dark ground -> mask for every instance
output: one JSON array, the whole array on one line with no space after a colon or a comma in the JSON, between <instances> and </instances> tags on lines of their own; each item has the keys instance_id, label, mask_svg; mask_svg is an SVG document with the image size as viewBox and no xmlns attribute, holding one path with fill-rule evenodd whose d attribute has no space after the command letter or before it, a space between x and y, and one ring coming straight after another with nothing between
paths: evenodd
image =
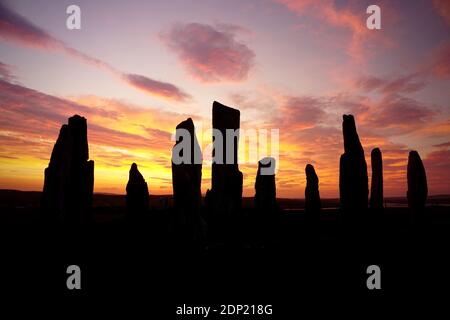
<instances>
[{"instance_id":1,"label":"dark ground","mask_svg":"<svg viewBox=\"0 0 450 320\"><path fill-rule=\"evenodd\" d=\"M136 223L127 220L124 197L115 195L94 195L94 211L95 223L87 227L50 226L39 221L40 193L0 190L0 235L2 279L1 290L11 297L28 295L41 297L62 298L71 301L91 303L101 297L111 297L112 301L122 301L128 298L146 303L148 315L158 313L164 315L155 319L175 318L175 307L183 304L202 305L239 304L272 304L276 318L292 319L294 314L300 316L309 308L326 300L340 302L341 307L361 301L375 308L381 304L399 302L400 296L410 302L409 308L426 297L448 298L449 250L450 196L431 197L424 219L414 222L402 198L389 199L387 208L382 215L372 216L357 225L345 225L341 219L336 200L324 200L319 222L314 226L306 220L301 200L280 199L279 204L282 209L270 228L273 241L264 247L253 244L252 229L248 219L242 218L241 241L232 247L219 243L208 243L206 248L182 248L173 242L173 235L170 230L171 197L151 196L151 212ZM69 291L66 287L66 267L72 264L80 265L82 272L82 291ZM381 290L368 290L366 286L366 268L373 263L381 267ZM243 217L253 214L252 199L244 199ZM313 308L317 314L331 312L326 308ZM110 302L109 309L121 306Z\"/></svg>"}]
</instances>

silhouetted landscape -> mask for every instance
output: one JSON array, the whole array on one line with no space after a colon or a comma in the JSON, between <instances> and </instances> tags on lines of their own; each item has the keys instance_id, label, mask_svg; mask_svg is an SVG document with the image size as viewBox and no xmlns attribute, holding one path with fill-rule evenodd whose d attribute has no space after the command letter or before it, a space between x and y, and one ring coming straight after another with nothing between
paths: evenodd
<instances>
[{"instance_id":1,"label":"silhouetted landscape","mask_svg":"<svg viewBox=\"0 0 450 320\"><path fill-rule=\"evenodd\" d=\"M220 162L213 164L211 189L202 197L200 190L202 164L195 163L194 158L201 156L192 119L184 121L177 125L195 138L187 140L179 134L174 149L182 143L187 143L190 159L177 164L172 160L173 195L151 195L147 184L136 163L131 164L125 195L93 194L94 160L89 160L87 120L77 115L62 127L45 174L43 192L0 190L3 236L7 239L16 239L15 253L27 253L30 257L42 255L52 261L78 260L88 265L95 278L88 289L94 292L106 290L108 281L102 268L114 265L133 279L144 265L154 273L162 272L171 277L151 280L158 290L169 294L171 285L176 286L179 299L193 293L188 289L200 285L206 289L197 291L195 297L204 300L206 292L214 292L215 298L249 282L252 286L235 293L235 297L248 295L271 298L276 290L286 290L283 281L309 288L321 287L365 289L364 272L369 263L376 263L388 270L383 277L385 286L391 291L433 286L434 282L410 283L410 278L417 270L431 272L431 279L438 276L435 269L442 256L434 254L445 249L449 239L450 213L450 195L428 196L425 169L416 150L411 152L408 163L407 197L383 198L382 149L372 150L372 182L369 195L367 167L353 116L343 115L344 150L340 162L340 199L321 199L320 194L320 180L311 164L305 164L306 184L304 199L276 198L275 158L260 159L255 178L255 197L242 197L242 177L236 158L232 164ZM239 128L239 111L215 102L213 108L213 127L221 131ZM132 281L119 284L124 288L133 285ZM55 280L50 283L57 288L62 286ZM399 269L410 268L399 276ZM267 272L274 272L275 277L267 276ZM219 287L216 281L227 281ZM51 267L46 274L51 277Z\"/></svg>"},{"instance_id":2,"label":"silhouetted landscape","mask_svg":"<svg viewBox=\"0 0 450 320\"><path fill-rule=\"evenodd\" d=\"M142 1L38 1L0 0L0 294L0 307L8 306L10 297L22 304L13 311L30 310L36 318L35 309L27 303L26 296L43 301L43 307L65 306L59 299L69 302L59 318L73 314L83 302L113 313L131 299L125 318L176 319L204 319L177 310L182 306L218 308L223 305L265 305L273 307L273 314L230 315L211 313L209 319L302 319L308 308L316 318L329 311L334 319L339 317L335 304L347 311L363 307L357 318L365 318L387 302L413 312L429 298L448 298L450 226L450 32L450 0L384 1L312 0ZM139 303L146 309L139 317L133 316ZM96 317L91 311L82 317Z\"/></svg>"}]
</instances>

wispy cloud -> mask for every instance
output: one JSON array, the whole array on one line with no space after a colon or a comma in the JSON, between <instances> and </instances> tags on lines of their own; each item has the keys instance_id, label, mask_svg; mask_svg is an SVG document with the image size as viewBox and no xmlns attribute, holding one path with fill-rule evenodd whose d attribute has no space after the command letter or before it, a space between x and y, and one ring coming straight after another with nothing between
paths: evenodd
<instances>
[{"instance_id":1,"label":"wispy cloud","mask_svg":"<svg viewBox=\"0 0 450 320\"><path fill-rule=\"evenodd\" d=\"M437 48L434 52L430 60L429 67L434 75L441 77L450 77L450 41L447 41Z\"/></svg>"},{"instance_id":2,"label":"wispy cloud","mask_svg":"<svg viewBox=\"0 0 450 320\"><path fill-rule=\"evenodd\" d=\"M12 66L0 62L0 79L3 79L9 82L15 79L12 72Z\"/></svg>"},{"instance_id":3,"label":"wispy cloud","mask_svg":"<svg viewBox=\"0 0 450 320\"><path fill-rule=\"evenodd\" d=\"M241 42L236 39L238 35L246 31L241 27L233 25L219 24L214 26L205 24L195 23L181 24L183 23L177 23L159 34L164 43L175 53L191 75L195 78L203 82L237 81L241 81L246 79L254 63L255 54L247 45Z\"/></svg>"},{"instance_id":4,"label":"wispy cloud","mask_svg":"<svg viewBox=\"0 0 450 320\"><path fill-rule=\"evenodd\" d=\"M433 0L433 4L438 13L445 21L449 26L450 24L450 2L446 0Z\"/></svg>"},{"instance_id":5,"label":"wispy cloud","mask_svg":"<svg viewBox=\"0 0 450 320\"><path fill-rule=\"evenodd\" d=\"M365 56L370 52L367 49L367 44L375 38L382 39L381 43L388 44L389 42L379 34L370 31L366 26L366 20L365 11L356 12L351 6L351 2L345 4L343 3L338 7L334 0L325 0L321 1L309 0L273 0L282 4L290 10L300 16L307 15L312 16L321 21L325 22L330 26L342 28L348 30L350 37L347 47L348 54L357 62L363 61Z\"/></svg>"},{"instance_id":6,"label":"wispy cloud","mask_svg":"<svg viewBox=\"0 0 450 320\"><path fill-rule=\"evenodd\" d=\"M185 101L189 99L190 95L184 92L179 88L172 84L152 79L143 75L129 74L118 70L109 64L101 60L86 54L69 46L63 42L55 38L44 30L28 21L27 19L8 8L4 4L0 3L0 38L23 45L44 50L61 52L91 66L102 69L111 73L129 85L139 89L151 95L177 101Z\"/></svg>"},{"instance_id":7,"label":"wispy cloud","mask_svg":"<svg viewBox=\"0 0 450 320\"><path fill-rule=\"evenodd\" d=\"M383 94L404 93L410 93L415 92L425 87L427 83L422 74L414 73L409 75L392 78L384 78L373 76L363 76L357 79L355 83L356 87L364 90L365 91L377 91Z\"/></svg>"},{"instance_id":8,"label":"wispy cloud","mask_svg":"<svg viewBox=\"0 0 450 320\"><path fill-rule=\"evenodd\" d=\"M191 99L191 96L181 90L173 84L154 80L141 75L133 74L124 74L123 77L128 83L136 88L153 95L164 97L170 97L176 100L181 101L185 101Z\"/></svg>"}]
</instances>

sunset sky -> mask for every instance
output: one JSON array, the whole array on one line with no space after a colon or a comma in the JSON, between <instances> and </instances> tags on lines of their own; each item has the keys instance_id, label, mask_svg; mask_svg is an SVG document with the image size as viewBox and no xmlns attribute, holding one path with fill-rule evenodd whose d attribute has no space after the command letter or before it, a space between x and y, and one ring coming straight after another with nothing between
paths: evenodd
<instances>
[{"instance_id":1,"label":"sunset sky","mask_svg":"<svg viewBox=\"0 0 450 320\"><path fill-rule=\"evenodd\" d=\"M151 194L171 194L171 136L179 122L191 116L203 133L211 126L212 104L214 100L241 110L241 129L279 129L279 169L277 173L277 196L303 198L306 181L304 170L307 163L313 164L320 179L321 197L338 197L339 158L343 150L341 126L343 113L354 113L359 135L365 151L370 182L370 150L376 146L382 150L386 196L404 196L406 192L406 164L409 150L417 150L423 159L427 174L430 194L450 194L450 0L401 1L230 0L162 1L5 1L0 0L0 189L42 190L44 172L61 126L72 115L79 114L87 118L90 159L95 161L95 192L124 193L130 166L135 161L148 184ZM244 177L244 196L253 196L257 165L252 163L239 165ZM81 30L66 29L66 6L76 3L81 9ZM367 8L371 3L381 6L381 30L366 29ZM202 193L210 186L210 163L204 154ZM211 137L205 133L202 140L204 146L210 143Z\"/></svg>"}]
</instances>

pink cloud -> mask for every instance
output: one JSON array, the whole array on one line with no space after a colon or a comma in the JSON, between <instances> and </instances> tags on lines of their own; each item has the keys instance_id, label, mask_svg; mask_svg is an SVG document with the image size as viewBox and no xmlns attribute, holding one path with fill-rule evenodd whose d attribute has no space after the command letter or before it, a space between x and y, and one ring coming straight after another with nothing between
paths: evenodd
<instances>
[{"instance_id":1,"label":"pink cloud","mask_svg":"<svg viewBox=\"0 0 450 320\"><path fill-rule=\"evenodd\" d=\"M448 25L450 25L450 2L447 0L433 0L433 4L439 15L445 20Z\"/></svg>"},{"instance_id":2,"label":"pink cloud","mask_svg":"<svg viewBox=\"0 0 450 320\"><path fill-rule=\"evenodd\" d=\"M363 115L363 124L375 130L381 127L385 135L396 135L414 131L431 123L433 118L437 113L426 105L416 100L397 95L387 95L378 102L373 104L368 112Z\"/></svg>"},{"instance_id":3,"label":"pink cloud","mask_svg":"<svg viewBox=\"0 0 450 320\"><path fill-rule=\"evenodd\" d=\"M326 114L324 111L325 103L318 99L312 97L304 96L298 97L294 96L292 97L287 97L283 103L280 106L278 111L282 118L277 121L279 126L286 128L288 125L290 130L300 130L313 127L322 120Z\"/></svg>"},{"instance_id":4,"label":"pink cloud","mask_svg":"<svg viewBox=\"0 0 450 320\"><path fill-rule=\"evenodd\" d=\"M55 38L44 30L33 24L24 17L11 10L0 3L0 38L27 46L45 50L62 52L84 63L109 72L131 86L141 90L151 95L173 100L178 101L185 101L189 96L176 86L172 84L155 80L141 75L123 73L107 63L101 60L86 54L66 45L65 43Z\"/></svg>"},{"instance_id":5,"label":"pink cloud","mask_svg":"<svg viewBox=\"0 0 450 320\"><path fill-rule=\"evenodd\" d=\"M47 160L61 124L66 122L67 118L75 114L80 114L87 117L89 121L89 142L101 148L107 147L114 148L114 151L103 151L105 158L98 161L110 161L106 158L119 154L121 150L149 148L155 151L167 152L172 147L171 133L161 129L153 128L143 128L142 135L121 130L119 124L130 115L143 113L143 117L150 118L148 114L154 114L155 110L134 109L108 101L108 110L103 107L84 104L49 95L15 84L0 80L0 109L2 116L0 120L0 157L8 157L12 154L24 154ZM159 111L160 122L169 121L175 122L178 115L170 113Z\"/></svg>"},{"instance_id":6,"label":"pink cloud","mask_svg":"<svg viewBox=\"0 0 450 320\"><path fill-rule=\"evenodd\" d=\"M169 83L154 80L141 75L133 74L124 74L123 76L126 81L131 85L150 94L165 97L169 97L175 100L181 101L185 101L191 99L191 96L184 92L174 85Z\"/></svg>"},{"instance_id":7,"label":"pink cloud","mask_svg":"<svg viewBox=\"0 0 450 320\"><path fill-rule=\"evenodd\" d=\"M432 57L430 65L431 65L431 70L433 74L439 77L446 77L450 76L450 42L446 42L437 48L434 53Z\"/></svg>"},{"instance_id":8,"label":"pink cloud","mask_svg":"<svg viewBox=\"0 0 450 320\"><path fill-rule=\"evenodd\" d=\"M55 49L64 47L64 44L53 37L43 30L35 26L24 17L14 12L1 3L0 4L0 37L6 40L17 42L41 48L51 49Z\"/></svg>"},{"instance_id":9,"label":"pink cloud","mask_svg":"<svg viewBox=\"0 0 450 320\"><path fill-rule=\"evenodd\" d=\"M236 40L238 34L245 32L243 28L238 26L221 24L214 26L205 24L195 23L182 24L178 23L160 34L162 41L176 54L192 76L202 82L241 81L246 79L253 65L255 54L247 45Z\"/></svg>"},{"instance_id":10,"label":"pink cloud","mask_svg":"<svg viewBox=\"0 0 450 320\"><path fill-rule=\"evenodd\" d=\"M411 93L415 92L425 87L427 83L422 75L417 73L401 76L393 78L383 78L372 76L365 76L361 77L355 81L356 88L360 88L366 91L378 91L383 94L388 94Z\"/></svg>"},{"instance_id":11,"label":"pink cloud","mask_svg":"<svg viewBox=\"0 0 450 320\"><path fill-rule=\"evenodd\" d=\"M358 7L359 12L355 10L349 5L337 7L334 0L330 0L317 1L313 0L273 0L284 5L291 11L300 16L306 15L310 15L327 23L328 25L345 29L349 32L350 39L347 45L347 52L356 62L360 62L364 61L364 57L370 52L366 48L372 43L375 38L381 40L382 45L391 45L389 41L381 33L371 30L366 27L366 19L368 15Z\"/></svg>"},{"instance_id":12,"label":"pink cloud","mask_svg":"<svg viewBox=\"0 0 450 320\"><path fill-rule=\"evenodd\" d=\"M11 81L15 79L14 75L12 73L12 66L0 62L0 79L3 79L7 81Z\"/></svg>"},{"instance_id":13,"label":"pink cloud","mask_svg":"<svg viewBox=\"0 0 450 320\"><path fill-rule=\"evenodd\" d=\"M450 141L447 142L435 145L434 146L434 147L441 148L450 148Z\"/></svg>"},{"instance_id":14,"label":"pink cloud","mask_svg":"<svg viewBox=\"0 0 450 320\"><path fill-rule=\"evenodd\" d=\"M448 188L450 181L450 151L447 146L438 150L434 151L427 155L423 161L427 175L428 182L430 194L441 194L448 193Z\"/></svg>"}]
</instances>

